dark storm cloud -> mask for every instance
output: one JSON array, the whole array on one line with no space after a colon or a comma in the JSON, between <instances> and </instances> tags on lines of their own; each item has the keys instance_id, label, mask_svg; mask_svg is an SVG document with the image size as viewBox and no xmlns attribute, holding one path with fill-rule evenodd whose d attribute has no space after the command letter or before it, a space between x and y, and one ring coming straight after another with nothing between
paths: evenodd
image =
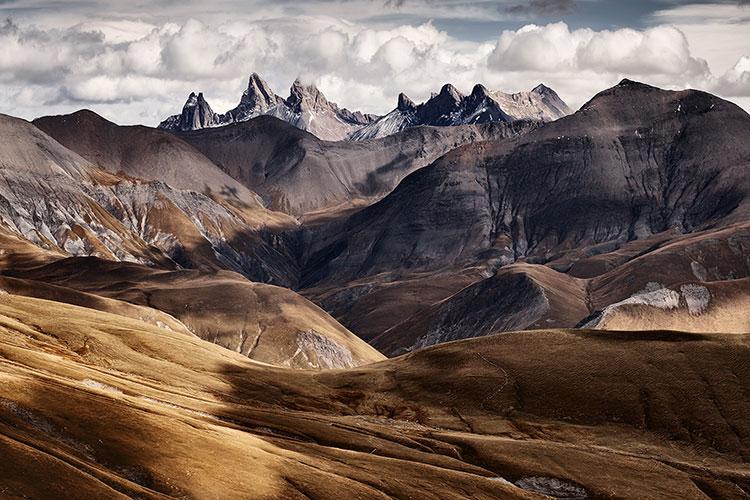
<instances>
[{"instance_id":1,"label":"dark storm cloud","mask_svg":"<svg viewBox=\"0 0 750 500\"><path fill-rule=\"evenodd\" d=\"M534 15L549 16L562 15L571 12L575 4L575 0L529 0L529 1L508 6L505 10L511 14Z\"/></svg>"}]
</instances>

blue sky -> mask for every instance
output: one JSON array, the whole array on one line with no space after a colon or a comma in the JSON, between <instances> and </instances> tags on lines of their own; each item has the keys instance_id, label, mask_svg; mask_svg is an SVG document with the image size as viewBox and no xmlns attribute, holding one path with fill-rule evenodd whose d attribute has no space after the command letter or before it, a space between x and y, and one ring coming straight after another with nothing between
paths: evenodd
<instances>
[{"instance_id":1,"label":"blue sky","mask_svg":"<svg viewBox=\"0 0 750 500\"><path fill-rule=\"evenodd\" d=\"M29 118L50 113L65 113L85 106L121 123L156 123L167 114L178 111L189 91L202 91L217 112L235 106L251 72L261 73L282 97L296 76L315 84L334 102L367 112L384 113L394 107L397 94L403 91L419 102L448 81L467 93L476 82L508 92L527 90L541 82L553 87L574 109L597 92L626 77L669 88L693 87L708 90L750 109L750 1L605 0L309 0L304 2L257 0L171 0L156 2L141 0L0 0L0 17L7 19L0 29L0 92L4 97L0 111Z\"/></svg>"}]
</instances>

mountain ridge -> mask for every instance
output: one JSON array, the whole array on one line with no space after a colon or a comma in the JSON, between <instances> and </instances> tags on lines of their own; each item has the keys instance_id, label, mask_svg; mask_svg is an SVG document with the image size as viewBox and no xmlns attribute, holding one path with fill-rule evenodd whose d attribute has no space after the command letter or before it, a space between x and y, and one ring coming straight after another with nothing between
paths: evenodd
<instances>
[{"instance_id":1,"label":"mountain ridge","mask_svg":"<svg viewBox=\"0 0 750 500\"><path fill-rule=\"evenodd\" d=\"M552 89L541 84L530 91L511 94L498 91L490 91L481 84L475 85L469 95L463 95L452 84L445 84L439 92L426 101L418 105L403 93L399 94L396 108L384 116L352 133L349 139L360 140L383 137L408 128L418 126L452 126L493 122L507 122L519 120L538 120L544 122L553 121L571 113L567 106Z\"/></svg>"},{"instance_id":2,"label":"mountain ridge","mask_svg":"<svg viewBox=\"0 0 750 500\"><path fill-rule=\"evenodd\" d=\"M274 116L314 135L323 140L360 140L385 137L409 127L422 126L450 126L485 123L496 121L532 120L551 121L570 113L570 109L552 89L541 84L530 91L511 94L498 91L490 91L480 84L476 85L469 96L464 96L451 84L444 85L439 92L418 106L403 93L399 94L396 108L383 117L349 110L327 100L321 91L313 85L304 85L298 78L291 86L289 96L285 99L275 94L269 85L256 73L252 73L238 105L224 114L214 112L205 99L202 92L190 94L180 115L170 116L159 124L159 128L180 132L225 126L234 123L243 122L262 115Z\"/></svg>"},{"instance_id":3,"label":"mountain ridge","mask_svg":"<svg viewBox=\"0 0 750 500\"><path fill-rule=\"evenodd\" d=\"M185 131L224 126L229 124L243 122L262 115L271 115L283 120L324 140L343 140L354 130L371 122L376 116L347 110L327 100L320 90L313 85L303 85L299 79L295 80L291 86L289 96L285 99L275 94L269 85L256 73L252 73L248 80L248 84L237 106L223 114L215 113L204 99L203 92L190 94L180 115L172 115L159 124L158 128L173 131Z\"/></svg>"}]
</instances>

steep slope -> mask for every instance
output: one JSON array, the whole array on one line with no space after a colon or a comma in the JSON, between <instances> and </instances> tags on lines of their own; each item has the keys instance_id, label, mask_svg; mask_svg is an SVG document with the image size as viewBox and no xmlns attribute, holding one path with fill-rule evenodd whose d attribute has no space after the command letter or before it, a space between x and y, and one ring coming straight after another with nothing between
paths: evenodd
<instances>
[{"instance_id":1,"label":"steep slope","mask_svg":"<svg viewBox=\"0 0 750 500\"><path fill-rule=\"evenodd\" d=\"M255 208L238 199L213 198L203 193L176 189L161 181L149 182L108 173L63 146L27 121L0 115L0 136L4 138L0 153L0 215L5 228L44 248L70 255L92 255L112 260L134 261L167 268L182 267L210 269L233 269L257 280L289 284L296 280L296 270L286 256L268 240L260 221L290 220L284 215L262 217L267 211L250 197ZM227 181L232 181L216 167L210 167L209 174ZM105 137L100 144L103 152L109 151ZM200 158L200 154L185 145L188 151ZM204 157L204 168L211 165ZM144 162L152 156L145 154Z\"/></svg>"},{"instance_id":2,"label":"steep slope","mask_svg":"<svg viewBox=\"0 0 750 500\"><path fill-rule=\"evenodd\" d=\"M417 105L403 93L399 95L397 109L350 134L352 140L362 140L383 137L411 127L427 125L434 126L451 126L495 122L506 122L521 120L553 121L571 113L567 106L553 90L543 85L539 85L531 91L512 94L496 91L490 91L480 84L476 85L469 96L464 96L452 85L446 84L426 102Z\"/></svg>"},{"instance_id":3,"label":"steep slope","mask_svg":"<svg viewBox=\"0 0 750 500\"><path fill-rule=\"evenodd\" d=\"M542 498L538 492L570 497L737 498L750 488L747 400L741 389L750 382L748 336L707 336L671 333L524 332L449 344L369 367L325 373L291 371L260 365L209 343L118 316L51 302L6 295L0 297L0 447L8 465L0 470L0 488L31 497L69 496L162 498L169 496L240 498L328 498L345 491L360 498L434 494L444 498Z\"/></svg>"},{"instance_id":4,"label":"steep slope","mask_svg":"<svg viewBox=\"0 0 750 500\"><path fill-rule=\"evenodd\" d=\"M255 360L274 365L309 369L348 368L385 359L382 355L354 335L315 305L288 289L249 281L237 274L225 271L207 273L195 270L161 271L130 263L118 263L92 258L69 258L22 270L10 268L3 271L4 275L19 278L9 283L43 284L48 293L27 291L17 284L14 288L23 294L43 298L55 297L54 290L62 292L56 300L90 307L89 303L81 303L80 292L103 297L110 302L124 302L123 307L129 304L156 309L175 317L197 336Z\"/></svg>"},{"instance_id":5,"label":"steep slope","mask_svg":"<svg viewBox=\"0 0 750 500\"><path fill-rule=\"evenodd\" d=\"M341 140L346 138L354 131L371 122L378 117L357 112L352 112L329 101L325 97L314 85L303 85L298 79L292 84L289 97L284 99L275 94L271 88L257 73L253 73L249 79L247 88L244 92L238 106L223 114L219 114L214 112L201 93L191 93L186 102L180 115L173 115L162 122L158 128L174 131L190 131L244 122L261 115L274 116L302 130L307 131L324 140Z\"/></svg>"},{"instance_id":6,"label":"steep slope","mask_svg":"<svg viewBox=\"0 0 750 500\"><path fill-rule=\"evenodd\" d=\"M354 200L379 198L391 191L405 176L458 146L470 142L514 136L532 129L536 125L529 122L503 123L445 128L419 127L382 139L354 142L326 142L271 117L262 116L249 121L224 127L181 133L180 137L204 154L234 178L261 195L269 208L297 215L350 203Z\"/></svg>"},{"instance_id":7,"label":"steep slope","mask_svg":"<svg viewBox=\"0 0 750 500\"><path fill-rule=\"evenodd\" d=\"M706 333L750 333L750 320L744 312L750 303L750 222L685 235L659 234L644 240L637 240L576 261L566 275L546 265L517 263L502 267L493 273L480 274L468 269L450 272L420 273L411 279L385 280L381 274L342 288L333 287L330 291L307 290L308 295L386 355L395 355L427 345L509 330L583 326L589 328L631 330L665 329ZM587 278L575 277L574 273L596 269L600 263L607 263L611 269Z\"/></svg>"},{"instance_id":8,"label":"steep slope","mask_svg":"<svg viewBox=\"0 0 750 500\"><path fill-rule=\"evenodd\" d=\"M264 212L257 195L230 177L199 152L171 133L142 126L119 126L88 110L82 110L69 115L41 117L31 122L67 148L77 153L99 167L113 173L150 181L162 181L173 187L216 196L244 205L258 214L259 224L274 220L274 214Z\"/></svg>"},{"instance_id":9,"label":"steep slope","mask_svg":"<svg viewBox=\"0 0 750 500\"><path fill-rule=\"evenodd\" d=\"M598 95L576 113L510 140L471 144L455 149L428 167L411 174L384 200L351 216L347 222L319 229L308 252L309 273L303 282L309 285L325 280L341 282L386 271L428 269L473 263L502 264L522 259L544 263L573 248L645 238L668 229L683 233L695 231L715 224L746 220L750 211L750 140L750 116L735 105L699 91L670 92L624 80L621 84Z\"/></svg>"},{"instance_id":10,"label":"steep slope","mask_svg":"<svg viewBox=\"0 0 750 500\"><path fill-rule=\"evenodd\" d=\"M100 192L107 197L110 187L119 180L103 172L73 152L68 150L28 122L5 115L0 115L0 213L3 227L44 248L74 254L89 254L116 259L124 258L170 266L169 258L150 246L96 203L92 196Z\"/></svg>"},{"instance_id":11,"label":"steep slope","mask_svg":"<svg viewBox=\"0 0 750 500\"><path fill-rule=\"evenodd\" d=\"M500 331L508 331L545 328L572 327L588 316L586 282L565 275L543 266L524 264L515 264L501 268L495 275L485 279L480 279L457 292L420 310L403 321L383 331L369 342L387 355L396 355L419 348L460 339L485 336Z\"/></svg>"}]
</instances>

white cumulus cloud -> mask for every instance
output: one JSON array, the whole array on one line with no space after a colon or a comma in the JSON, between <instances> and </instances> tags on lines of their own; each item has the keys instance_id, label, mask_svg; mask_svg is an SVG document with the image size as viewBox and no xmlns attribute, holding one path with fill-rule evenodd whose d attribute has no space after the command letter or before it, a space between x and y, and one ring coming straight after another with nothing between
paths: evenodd
<instances>
[{"instance_id":1,"label":"white cumulus cloud","mask_svg":"<svg viewBox=\"0 0 750 500\"><path fill-rule=\"evenodd\" d=\"M419 102L448 82L468 93L476 82L504 91L529 90L541 82L553 87L574 109L597 92L627 77L670 88L692 86L715 91L726 97L748 96L748 58L743 58L722 77L713 76L704 60L694 55L684 34L674 26L662 25L644 30L614 30L570 29L566 24L530 25L500 33L495 41L475 42L455 39L429 22L379 28L328 16L301 15L259 19L236 19L214 22L192 19L160 22L95 20L49 28L9 20L0 26L0 89L5 97L0 111L29 118L88 107L120 123L145 123L153 126L168 115L179 111L189 91L202 91L215 111L223 112L236 105L250 73L259 72L282 97L296 77L317 84L330 100L350 109L382 114L395 107L397 94L402 91Z\"/></svg>"}]
</instances>

